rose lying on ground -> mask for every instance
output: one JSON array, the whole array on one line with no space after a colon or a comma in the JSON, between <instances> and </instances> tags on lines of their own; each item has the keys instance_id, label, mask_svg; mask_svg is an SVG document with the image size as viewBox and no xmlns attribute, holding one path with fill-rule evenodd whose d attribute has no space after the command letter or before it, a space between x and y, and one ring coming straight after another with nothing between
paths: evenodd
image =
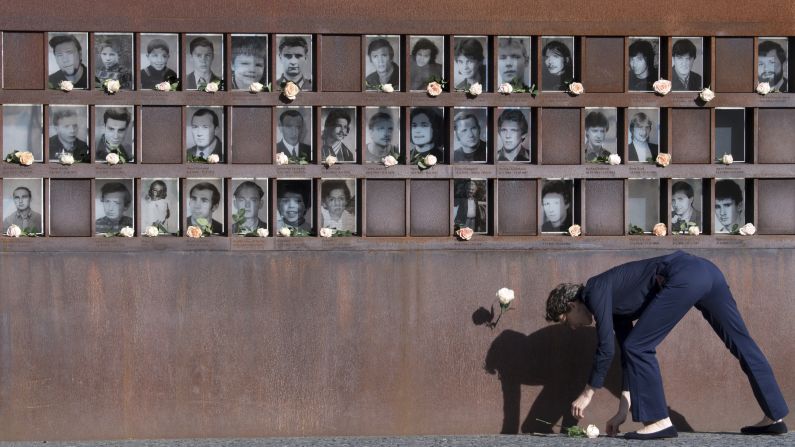
<instances>
[{"instance_id":1,"label":"rose lying on ground","mask_svg":"<svg viewBox=\"0 0 795 447\"><path fill-rule=\"evenodd\" d=\"M508 288L503 287L497 291L496 295L501 305L501 306L505 307L509 306L511 302L515 299L515 294L513 290Z\"/></svg>"},{"instance_id":2,"label":"rose lying on ground","mask_svg":"<svg viewBox=\"0 0 795 447\"><path fill-rule=\"evenodd\" d=\"M599 428L592 424L589 424L585 430L586 436L589 438L596 438L598 437L600 433Z\"/></svg>"}]
</instances>

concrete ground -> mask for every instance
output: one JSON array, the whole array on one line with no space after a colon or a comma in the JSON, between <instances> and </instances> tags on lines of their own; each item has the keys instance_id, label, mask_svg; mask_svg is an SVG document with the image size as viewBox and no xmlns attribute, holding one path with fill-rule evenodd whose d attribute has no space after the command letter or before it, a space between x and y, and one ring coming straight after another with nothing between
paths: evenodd
<instances>
[{"instance_id":1,"label":"concrete ground","mask_svg":"<svg viewBox=\"0 0 795 447\"><path fill-rule=\"evenodd\" d=\"M647 447L661 446L672 447L688 446L709 447L751 447L755 446L774 447L795 446L795 432L779 436L745 436L735 433L681 433L678 438L658 441L628 441L621 438L600 437L595 439L569 438L563 435L499 435L477 436L432 436L410 437L337 437L315 438L262 438L240 439L193 439L62 442L49 441L27 442L0 442L0 447L209 447L221 446L230 447L496 447L519 446L547 447L590 446L617 446L640 445Z\"/></svg>"}]
</instances>

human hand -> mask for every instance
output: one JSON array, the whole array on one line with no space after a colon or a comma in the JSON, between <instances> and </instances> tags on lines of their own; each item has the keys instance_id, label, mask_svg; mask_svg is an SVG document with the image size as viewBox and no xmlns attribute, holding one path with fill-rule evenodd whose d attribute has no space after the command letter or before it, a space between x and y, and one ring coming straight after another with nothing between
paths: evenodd
<instances>
[{"instance_id":1,"label":"human hand","mask_svg":"<svg viewBox=\"0 0 795 447\"><path fill-rule=\"evenodd\" d=\"M572 403L571 408L572 415L579 420L584 417L584 412L588 405L589 405L595 391L590 386L586 386L586 387L577 399Z\"/></svg>"}]
</instances>

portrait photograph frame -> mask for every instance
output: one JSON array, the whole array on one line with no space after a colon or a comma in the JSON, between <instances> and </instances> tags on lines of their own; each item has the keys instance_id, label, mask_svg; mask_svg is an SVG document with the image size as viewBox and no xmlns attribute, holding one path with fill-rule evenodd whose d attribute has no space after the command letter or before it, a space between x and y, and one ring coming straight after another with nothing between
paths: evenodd
<instances>
[{"instance_id":1,"label":"portrait photograph frame","mask_svg":"<svg viewBox=\"0 0 795 447\"><path fill-rule=\"evenodd\" d=\"M714 123L715 155L715 163L722 163L722 157L727 154L731 155L733 159L732 163L746 163L747 141L747 128L746 121L749 115L743 107L717 107L713 110L715 114Z\"/></svg>"},{"instance_id":2,"label":"portrait photograph frame","mask_svg":"<svg viewBox=\"0 0 795 447\"><path fill-rule=\"evenodd\" d=\"M451 219L453 223L453 231L465 227L471 228L475 234L488 234L490 230L490 200L489 179L483 178L457 178L453 180L453 203Z\"/></svg>"},{"instance_id":3,"label":"portrait photograph frame","mask_svg":"<svg viewBox=\"0 0 795 447\"><path fill-rule=\"evenodd\" d=\"M408 118L408 137L410 164L416 164L428 155L434 155L437 159L437 164L444 164L446 160L447 148L446 140L449 133L446 129L446 108L439 106L412 106L407 108Z\"/></svg>"},{"instance_id":4,"label":"portrait photograph frame","mask_svg":"<svg viewBox=\"0 0 795 447\"><path fill-rule=\"evenodd\" d=\"M704 85L704 37L672 37L671 66L671 73L672 91L699 91L703 89Z\"/></svg>"},{"instance_id":5,"label":"portrait photograph frame","mask_svg":"<svg viewBox=\"0 0 795 447\"><path fill-rule=\"evenodd\" d=\"M192 105L185 108L185 143L186 161L191 162L207 162L209 156L214 154L219 156L219 163L225 163L226 158L225 141L225 106L196 106Z\"/></svg>"},{"instance_id":6,"label":"portrait photograph frame","mask_svg":"<svg viewBox=\"0 0 795 447\"><path fill-rule=\"evenodd\" d=\"M496 85L498 86L504 83L508 83L513 87L514 91L518 88L530 93L535 85L533 81L533 46L532 37L528 36L518 36L510 35L508 36L497 36L497 53L496 58L497 72Z\"/></svg>"},{"instance_id":7,"label":"portrait photograph frame","mask_svg":"<svg viewBox=\"0 0 795 447\"><path fill-rule=\"evenodd\" d=\"M582 130L583 140L582 152L585 163L602 163L609 155L618 153L618 109L615 107L585 107L583 110L583 125Z\"/></svg>"},{"instance_id":8,"label":"portrait photograph frame","mask_svg":"<svg viewBox=\"0 0 795 447\"><path fill-rule=\"evenodd\" d=\"M365 81L365 91L380 91L382 85L391 84L395 91L401 91L402 84L401 63L402 48L400 35L365 35L362 47L363 51L363 77Z\"/></svg>"},{"instance_id":9,"label":"portrait photograph frame","mask_svg":"<svg viewBox=\"0 0 795 447\"><path fill-rule=\"evenodd\" d=\"M185 232L189 226L198 226L197 218L206 218L212 235L224 235L226 228L225 210L226 198L223 178L187 178L183 180L184 202L185 209L184 226ZM217 196L219 202L214 202Z\"/></svg>"},{"instance_id":10,"label":"portrait photograph frame","mask_svg":"<svg viewBox=\"0 0 795 447\"><path fill-rule=\"evenodd\" d=\"M374 164L383 164L383 158L389 155L400 161L402 153L401 147L402 111L401 107L395 106L369 106L364 108L364 136L362 154L363 163Z\"/></svg>"},{"instance_id":11,"label":"portrait photograph frame","mask_svg":"<svg viewBox=\"0 0 795 447\"><path fill-rule=\"evenodd\" d=\"M258 82L266 86L270 83L270 65L269 61L270 49L270 40L268 34L231 34L231 54L230 58L231 76L227 88L231 91L248 91L252 83ZM260 64L262 68L262 73L258 79L257 74L260 69Z\"/></svg>"},{"instance_id":12,"label":"portrait photograph frame","mask_svg":"<svg viewBox=\"0 0 795 447\"><path fill-rule=\"evenodd\" d=\"M661 40L659 36L631 36L627 38L627 65L626 69L627 77L627 90L630 92L654 92L653 83L660 79L661 66L660 55L660 44Z\"/></svg>"},{"instance_id":13,"label":"portrait photograph frame","mask_svg":"<svg viewBox=\"0 0 795 447\"><path fill-rule=\"evenodd\" d=\"M489 162L489 108L485 107L452 107L451 132L450 139L453 149L451 155L452 163L457 164L484 164Z\"/></svg>"},{"instance_id":14,"label":"portrait photograph frame","mask_svg":"<svg viewBox=\"0 0 795 447\"><path fill-rule=\"evenodd\" d=\"M276 153L284 153L290 159L290 163L311 163L314 159L314 119L313 106L276 106L274 110L274 117L275 129L273 133L273 143ZM302 126L296 130L299 125Z\"/></svg>"},{"instance_id":15,"label":"portrait photograph frame","mask_svg":"<svg viewBox=\"0 0 795 447\"><path fill-rule=\"evenodd\" d=\"M715 196L713 222L713 234L738 234L739 228L745 225L745 223L752 220L747 218L752 213L753 207L748 206L749 202L748 190L745 178L717 178L715 182L714 191ZM750 209L751 213L747 213Z\"/></svg>"},{"instance_id":16,"label":"portrait photograph frame","mask_svg":"<svg viewBox=\"0 0 795 447\"><path fill-rule=\"evenodd\" d=\"M24 233L42 235L44 234L44 220L45 216L44 203L44 178L2 178L2 184L3 198L2 202L3 234L5 234L11 225L17 225Z\"/></svg>"},{"instance_id":17,"label":"portrait photograph frame","mask_svg":"<svg viewBox=\"0 0 795 447\"><path fill-rule=\"evenodd\" d=\"M524 164L531 163L533 159L532 116L532 107L499 107L495 109L496 119L496 158L496 163L520 163ZM512 146L507 149L507 145Z\"/></svg>"},{"instance_id":18,"label":"portrait photograph frame","mask_svg":"<svg viewBox=\"0 0 795 447\"><path fill-rule=\"evenodd\" d=\"M292 178L288 179L275 179L276 199L274 205L275 231L278 232L285 227L291 228L291 236L308 236L314 234L315 230L314 217L314 185L311 178Z\"/></svg>"},{"instance_id":19,"label":"portrait photograph frame","mask_svg":"<svg viewBox=\"0 0 795 447\"><path fill-rule=\"evenodd\" d=\"M540 234L567 234L569 227L575 223L575 216L578 206L575 188L575 180L570 178L545 178L540 180L540 191L538 204L539 206L538 213L540 224Z\"/></svg>"},{"instance_id":20,"label":"portrait photograph frame","mask_svg":"<svg viewBox=\"0 0 795 447\"><path fill-rule=\"evenodd\" d=\"M49 136L48 149L50 162L58 162L62 154L71 154L76 162L90 162L92 142L89 136L89 106L76 104L72 105L60 105L49 105ZM67 150L71 147L71 151Z\"/></svg>"},{"instance_id":21,"label":"portrait photograph frame","mask_svg":"<svg viewBox=\"0 0 795 447\"><path fill-rule=\"evenodd\" d=\"M455 35L452 40L453 66L452 84L455 91L466 91L475 83L481 84L483 93L490 91L490 67L489 63L490 59L490 54L489 37L484 35Z\"/></svg>"},{"instance_id":22,"label":"portrait photograph frame","mask_svg":"<svg viewBox=\"0 0 795 447\"><path fill-rule=\"evenodd\" d=\"M2 109L2 123L3 159L15 151L28 151L32 153L36 162L43 162L44 156L44 141L43 104L3 104Z\"/></svg>"},{"instance_id":23,"label":"portrait photograph frame","mask_svg":"<svg viewBox=\"0 0 795 447\"><path fill-rule=\"evenodd\" d=\"M274 39L276 47L275 58L275 71L272 91L283 91L283 85L288 81L293 81L301 91L314 91L314 43L312 34L276 34ZM298 48L304 48L300 52Z\"/></svg>"},{"instance_id":24,"label":"portrait photograph frame","mask_svg":"<svg viewBox=\"0 0 795 447\"><path fill-rule=\"evenodd\" d=\"M98 178L94 180L95 188L94 208L95 212L95 236L111 236L118 235L122 228L129 227L135 229L135 198L136 192L134 178Z\"/></svg>"},{"instance_id":25,"label":"portrait photograph frame","mask_svg":"<svg viewBox=\"0 0 795 447\"><path fill-rule=\"evenodd\" d=\"M141 178L141 189L139 193L140 212L139 221L139 235L145 235L148 227L153 226L158 227L159 235L177 236L180 232L181 203L180 184L179 178Z\"/></svg>"},{"instance_id":26,"label":"portrait photograph frame","mask_svg":"<svg viewBox=\"0 0 795 447\"><path fill-rule=\"evenodd\" d=\"M143 33L139 34L140 42L139 56L140 72L140 89L145 90L155 89L156 84L163 82L175 83L179 81L181 76L180 65L181 54L180 35L175 33Z\"/></svg>"},{"instance_id":27,"label":"portrait photograph frame","mask_svg":"<svg viewBox=\"0 0 795 447\"><path fill-rule=\"evenodd\" d=\"M320 111L320 117L318 125L318 133L321 147L320 154L321 163L329 156L334 156L337 163L357 163L358 159L358 108L354 106L321 106Z\"/></svg>"},{"instance_id":28,"label":"portrait photograph frame","mask_svg":"<svg viewBox=\"0 0 795 447\"><path fill-rule=\"evenodd\" d=\"M704 200L703 191L703 179L699 178L671 178L669 182L669 196L671 200L669 228L671 234L687 233L687 222L694 222L702 232L704 228L703 209Z\"/></svg>"},{"instance_id":29,"label":"portrait photograph frame","mask_svg":"<svg viewBox=\"0 0 795 447\"><path fill-rule=\"evenodd\" d=\"M630 107L626 109L626 161L629 163L655 163L656 157L660 153L661 141L661 133L660 124L661 112L660 108L650 107Z\"/></svg>"},{"instance_id":30,"label":"portrait photograph frame","mask_svg":"<svg viewBox=\"0 0 795 447\"><path fill-rule=\"evenodd\" d=\"M134 63L136 55L134 33L94 33L93 65L94 69L94 87L99 90L104 89L103 85L106 80L119 80L121 90L134 90L136 78Z\"/></svg>"},{"instance_id":31,"label":"portrait photograph frame","mask_svg":"<svg viewBox=\"0 0 795 447\"><path fill-rule=\"evenodd\" d=\"M439 35L412 35L408 37L409 55L408 66L410 85L409 91L426 91L427 84L435 80L444 80L447 57L445 41L445 36Z\"/></svg>"},{"instance_id":32,"label":"portrait photograph frame","mask_svg":"<svg viewBox=\"0 0 795 447\"><path fill-rule=\"evenodd\" d=\"M661 180L658 178L629 178L627 181L627 214L629 222L628 234L636 234L637 229L642 230L642 234L651 234L656 224L662 221L660 218L661 188Z\"/></svg>"},{"instance_id":33,"label":"portrait photograph frame","mask_svg":"<svg viewBox=\"0 0 795 447\"><path fill-rule=\"evenodd\" d=\"M96 163L107 163L106 159L107 155L113 152L123 156L125 163L135 163L136 159L135 134L135 120L136 116L134 105L96 105L94 109L94 127L93 150Z\"/></svg>"},{"instance_id":34,"label":"portrait photograph frame","mask_svg":"<svg viewBox=\"0 0 795 447\"><path fill-rule=\"evenodd\" d=\"M333 234L340 235L358 235L358 195L357 178L323 178L319 180L320 200L320 228L331 228Z\"/></svg>"},{"instance_id":35,"label":"portrait photograph frame","mask_svg":"<svg viewBox=\"0 0 795 447\"><path fill-rule=\"evenodd\" d=\"M789 71L789 39L786 37L758 37L757 57L758 63L757 74L758 82L768 82L773 92L778 92L787 93L792 91L789 87L788 83L791 77ZM781 60L781 50L783 50L784 61ZM779 75L778 70L781 70Z\"/></svg>"},{"instance_id":36,"label":"portrait photograph frame","mask_svg":"<svg viewBox=\"0 0 795 447\"><path fill-rule=\"evenodd\" d=\"M225 86L223 80L225 76L225 42L223 34L185 34L186 46L184 50L185 64L185 78L183 82L183 90L203 90L211 82L219 82L219 90L224 90Z\"/></svg>"},{"instance_id":37,"label":"portrait photograph frame","mask_svg":"<svg viewBox=\"0 0 795 447\"><path fill-rule=\"evenodd\" d=\"M70 81L74 90L89 90L93 82L93 74L89 60L94 51L89 47L89 37L87 32L48 32L47 37L48 44L47 63L48 86L50 89L61 90L61 81Z\"/></svg>"},{"instance_id":38,"label":"portrait photograph frame","mask_svg":"<svg viewBox=\"0 0 795 447\"><path fill-rule=\"evenodd\" d=\"M574 81L577 66L575 42L575 36L541 36L540 41L541 48L540 57L541 72L540 91L545 92L566 92L568 89L568 84Z\"/></svg>"},{"instance_id":39,"label":"portrait photograph frame","mask_svg":"<svg viewBox=\"0 0 795 447\"><path fill-rule=\"evenodd\" d=\"M232 214L231 233L238 236L248 236L260 229L269 229L269 178L252 178L232 178L230 184L232 207Z\"/></svg>"}]
</instances>

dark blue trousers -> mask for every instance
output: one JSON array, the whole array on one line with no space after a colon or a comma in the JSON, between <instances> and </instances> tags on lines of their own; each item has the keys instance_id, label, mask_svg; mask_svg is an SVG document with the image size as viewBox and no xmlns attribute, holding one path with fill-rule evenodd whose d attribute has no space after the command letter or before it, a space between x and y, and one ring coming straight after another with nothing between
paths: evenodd
<instances>
[{"instance_id":1,"label":"dark blue trousers","mask_svg":"<svg viewBox=\"0 0 795 447\"><path fill-rule=\"evenodd\" d=\"M788 408L768 362L749 334L723 275L717 267L708 260L684 253L672 260L665 272L661 272L665 282L659 293L651 301L622 343L630 392L632 416L635 422L654 421L668 417L668 413L660 370L656 357L656 348L673 328L692 307L696 307L740 363L742 369L748 377L754 395L765 415L774 420L782 418L788 413Z\"/></svg>"}]
</instances>

